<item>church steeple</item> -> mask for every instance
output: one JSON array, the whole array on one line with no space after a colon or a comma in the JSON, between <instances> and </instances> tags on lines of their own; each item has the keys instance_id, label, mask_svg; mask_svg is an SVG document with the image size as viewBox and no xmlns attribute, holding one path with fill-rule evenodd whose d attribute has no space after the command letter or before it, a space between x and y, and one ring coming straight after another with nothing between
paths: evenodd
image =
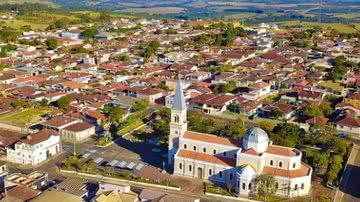
<instances>
[{"instance_id":1,"label":"church steeple","mask_svg":"<svg viewBox=\"0 0 360 202\"><path fill-rule=\"evenodd\" d=\"M174 156L178 150L179 148L179 139L187 130L187 110L186 103L183 90L183 85L180 79L179 79L177 84L173 105L171 111L170 132L170 134L168 144L168 165L172 165L174 160Z\"/></svg>"},{"instance_id":2,"label":"church steeple","mask_svg":"<svg viewBox=\"0 0 360 202\"><path fill-rule=\"evenodd\" d=\"M174 101L172 108L176 110L185 110L186 108L186 104L184 95L183 90L183 85L181 80L179 79L178 79Z\"/></svg>"}]
</instances>

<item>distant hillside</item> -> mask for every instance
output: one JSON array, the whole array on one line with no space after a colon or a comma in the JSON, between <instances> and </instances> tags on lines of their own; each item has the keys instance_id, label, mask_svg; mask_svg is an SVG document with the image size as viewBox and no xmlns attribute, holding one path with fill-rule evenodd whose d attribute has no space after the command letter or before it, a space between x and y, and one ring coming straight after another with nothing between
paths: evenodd
<instances>
[{"instance_id":1,"label":"distant hillside","mask_svg":"<svg viewBox=\"0 0 360 202\"><path fill-rule=\"evenodd\" d=\"M311 22L344 23L356 23L360 22L360 0L322 0L323 4L320 8L319 0L171 0L77 0L0 0L1 3L12 2L37 2L60 6L72 10L88 10L99 11L106 10L122 14L133 14L144 17L158 18L203 19L212 19L239 20L245 23L252 24L263 22L306 21Z\"/></svg>"}]
</instances>

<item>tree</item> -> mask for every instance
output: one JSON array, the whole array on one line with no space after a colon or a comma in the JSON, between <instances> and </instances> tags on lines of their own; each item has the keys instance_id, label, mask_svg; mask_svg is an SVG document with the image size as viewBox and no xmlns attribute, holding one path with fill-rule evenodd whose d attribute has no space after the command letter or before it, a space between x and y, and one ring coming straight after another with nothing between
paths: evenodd
<instances>
[{"instance_id":1,"label":"tree","mask_svg":"<svg viewBox=\"0 0 360 202\"><path fill-rule=\"evenodd\" d=\"M311 117L322 116L324 115L322 111L319 107L318 105L314 104L310 104L306 106L302 109L302 114L307 117Z\"/></svg>"},{"instance_id":2,"label":"tree","mask_svg":"<svg viewBox=\"0 0 360 202\"><path fill-rule=\"evenodd\" d=\"M81 34L84 38L88 39L92 39L96 37L95 36L99 33L97 29L95 28L87 28L89 29L85 29Z\"/></svg>"},{"instance_id":3,"label":"tree","mask_svg":"<svg viewBox=\"0 0 360 202\"><path fill-rule=\"evenodd\" d=\"M100 14L99 19L98 17L99 21L104 22L110 21L111 20L111 16L110 16L109 12L105 11L102 11Z\"/></svg>"},{"instance_id":4,"label":"tree","mask_svg":"<svg viewBox=\"0 0 360 202\"><path fill-rule=\"evenodd\" d=\"M329 155L327 153L323 152L321 153L317 152L317 154L316 152L313 158L313 166L318 170L318 174L322 174L324 169L325 169L328 164L329 160Z\"/></svg>"},{"instance_id":5,"label":"tree","mask_svg":"<svg viewBox=\"0 0 360 202\"><path fill-rule=\"evenodd\" d=\"M126 62L130 62L131 61L130 57L124 54L122 54L118 56L117 55L116 60L119 61Z\"/></svg>"},{"instance_id":6,"label":"tree","mask_svg":"<svg viewBox=\"0 0 360 202\"><path fill-rule=\"evenodd\" d=\"M294 124L286 123L280 123L282 124L278 124L274 129L273 132L270 137L271 137L275 144L276 144L289 147L295 147L298 145L302 144L302 137L304 136L305 132L305 131L298 126Z\"/></svg>"},{"instance_id":7,"label":"tree","mask_svg":"<svg viewBox=\"0 0 360 202\"><path fill-rule=\"evenodd\" d=\"M330 159L330 167L326 175L328 185L329 184L333 184L334 180L336 180L342 168L343 157L339 155L332 155Z\"/></svg>"},{"instance_id":8,"label":"tree","mask_svg":"<svg viewBox=\"0 0 360 202\"><path fill-rule=\"evenodd\" d=\"M110 112L109 114L110 120L113 123L119 124L120 123L122 119L125 114L125 112L121 107L117 106L118 107L113 107Z\"/></svg>"},{"instance_id":9,"label":"tree","mask_svg":"<svg viewBox=\"0 0 360 202\"><path fill-rule=\"evenodd\" d=\"M221 136L222 136L234 139L240 139L245 133L247 129L245 125L244 125L242 120L240 119L239 119L235 122L234 122L227 124L220 128L218 132L217 133Z\"/></svg>"},{"instance_id":10,"label":"tree","mask_svg":"<svg viewBox=\"0 0 360 202\"><path fill-rule=\"evenodd\" d=\"M52 38L46 40L46 44L48 48L48 50L55 50L58 46L58 41L56 39Z\"/></svg>"},{"instance_id":11,"label":"tree","mask_svg":"<svg viewBox=\"0 0 360 202\"><path fill-rule=\"evenodd\" d=\"M336 133L336 129L333 128L328 126L323 126L315 124L316 125L311 126L307 135L307 140L310 144L315 145L319 144L323 145L328 144L331 137L335 137L334 136Z\"/></svg>"},{"instance_id":12,"label":"tree","mask_svg":"<svg viewBox=\"0 0 360 202\"><path fill-rule=\"evenodd\" d=\"M57 102L57 107L60 109L65 110L67 108L71 101L70 97L66 96L64 96L60 98Z\"/></svg>"},{"instance_id":13,"label":"tree","mask_svg":"<svg viewBox=\"0 0 360 202\"><path fill-rule=\"evenodd\" d=\"M147 100L143 99L139 101L134 102L136 103L132 105L131 110L133 112L141 111L146 109L149 105L149 102Z\"/></svg>"},{"instance_id":14,"label":"tree","mask_svg":"<svg viewBox=\"0 0 360 202\"><path fill-rule=\"evenodd\" d=\"M275 122L267 120L264 120L259 122L259 127L266 131L268 133L272 132L274 128L275 128L277 124Z\"/></svg>"},{"instance_id":15,"label":"tree","mask_svg":"<svg viewBox=\"0 0 360 202\"><path fill-rule=\"evenodd\" d=\"M271 112L273 118L277 119L283 116L283 112L279 109L275 108L277 109L273 109Z\"/></svg>"},{"instance_id":16,"label":"tree","mask_svg":"<svg viewBox=\"0 0 360 202\"><path fill-rule=\"evenodd\" d=\"M278 188L274 177L269 175L258 175L260 176L256 177L255 181L258 195L264 198L264 201L267 201L267 198L275 194Z\"/></svg>"},{"instance_id":17,"label":"tree","mask_svg":"<svg viewBox=\"0 0 360 202\"><path fill-rule=\"evenodd\" d=\"M331 116L334 110L333 109L328 102L322 102L319 107L319 108L325 116L329 117L330 116Z\"/></svg>"}]
</instances>

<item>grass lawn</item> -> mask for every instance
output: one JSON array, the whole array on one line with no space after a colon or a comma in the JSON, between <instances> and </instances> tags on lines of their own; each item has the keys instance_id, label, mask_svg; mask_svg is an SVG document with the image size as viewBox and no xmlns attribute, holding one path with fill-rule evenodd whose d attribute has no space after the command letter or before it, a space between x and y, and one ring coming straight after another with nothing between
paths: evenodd
<instances>
[{"instance_id":1,"label":"grass lawn","mask_svg":"<svg viewBox=\"0 0 360 202\"><path fill-rule=\"evenodd\" d=\"M221 116L225 118L233 119L236 120L240 118L243 120L249 119L247 117L247 116L240 114L236 114L238 113L231 112L227 110L223 112L222 112Z\"/></svg>"},{"instance_id":2,"label":"grass lawn","mask_svg":"<svg viewBox=\"0 0 360 202\"><path fill-rule=\"evenodd\" d=\"M342 87L339 83L335 83L332 81L322 81L324 82L320 82L319 85L320 86L324 88L331 89L335 91L342 92L344 88L345 87Z\"/></svg>"},{"instance_id":3,"label":"grass lawn","mask_svg":"<svg viewBox=\"0 0 360 202\"><path fill-rule=\"evenodd\" d=\"M31 109L26 109L19 112L15 112L7 114L4 115L0 117L0 122L7 124L16 126L21 127L26 127L30 126L35 123L41 120L41 116L52 111L48 108L29 108Z\"/></svg>"},{"instance_id":4,"label":"grass lawn","mask_svg":"<svg viewBox=\"0 0 360 202\"><path fill-rule=\"evenodd\" d=\"M216 194L226 196L233 196L233 194L226 189L222 187L216 185L212 183L205 183L205 191L208 193Z\"/></svg>"}]
</instances>

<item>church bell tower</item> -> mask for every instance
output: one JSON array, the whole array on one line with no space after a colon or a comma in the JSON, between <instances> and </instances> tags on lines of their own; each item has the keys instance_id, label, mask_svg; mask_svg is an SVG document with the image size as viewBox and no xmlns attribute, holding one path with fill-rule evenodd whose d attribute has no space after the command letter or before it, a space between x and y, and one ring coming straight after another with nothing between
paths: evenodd
<instances>
[{"instance_id":1,"label":"church bell tower","mask_svg":"<svg viewBox=\"0 0 360 202\"><path fill-rule=\"evenodd\" d=\"M169 165L173 165L174 160L174 156L178 150L179 148L179 137L183 135L187 130L187 112L186 103L183 91L183 85L180 79L179 79L177 84L176 91L173 104L171 110L170 132L168 147L168 163Z\"/></svg>"}]
</instances>

